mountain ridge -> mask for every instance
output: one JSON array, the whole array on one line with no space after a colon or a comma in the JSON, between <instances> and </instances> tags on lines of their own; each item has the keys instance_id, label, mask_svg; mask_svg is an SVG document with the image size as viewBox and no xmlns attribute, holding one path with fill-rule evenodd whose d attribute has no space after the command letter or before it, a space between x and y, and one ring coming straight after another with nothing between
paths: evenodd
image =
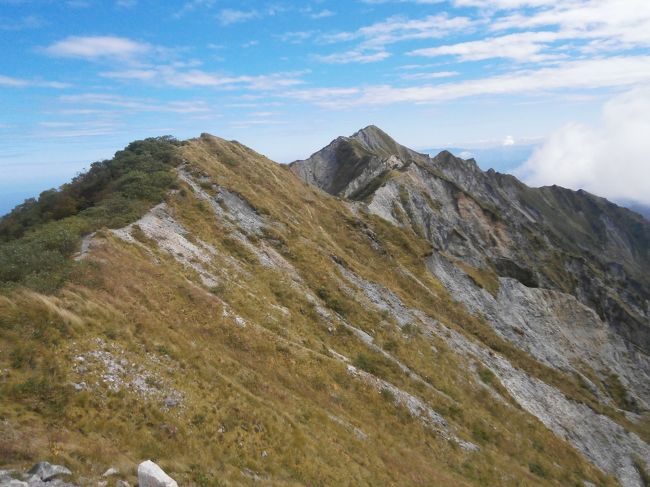
<instances>
[{"instance_id":1,"label":"mountain ridge","mask_svg":"<svg viewBox=\"0 0 650 487\"><path fill-rule=\"evenodd\" d=\"M296 166L279 165L243 145L206 134L182 143L156 139L134 144L64 190L18 212L0 248L1 270L18 255L28 260L30 272L3 274L0 301L0 398L0 450L7 465L17 467L44 457L93 479L111 465L126 471L145 458L153 458L181 484L194 485L387 485L642 485L650 456L648 357L643 325L634 339L629 321L638 313L634 293L644 296L643 284L635 291L627 269L634 260L635 239L609 244L600 254L629 255L602 275L595 259L555 246L554 237L539 232L554 204L564 207L569 232L588 233L593 215L608 205L551 189L530 194L508 176L482 174L444 153L437 162L394 145L373 128L353 139L342 137L329 170L340 171L337 178L321 170L318 180L355 197L335 197L295 176ZM606 231L593 242L614 242L607 222L595 226ZM596 312L603 291L614 303ZM627 235L613 222L612 236Z\"/></svg>"},{"instance_id":2,"label":"mountain ridge","mask_svg":"<svg viewBox=\"0 0 650 487\"><path fill-rule=\"evenodd\" d=\"M533 200L536 205L542 205L546 213L554 203L560 207L570 205L570 210L587 211L589 206L597 207L598 211L612 211L631 225L638 225L645 239L637 246L643 250L647 245L648 227L647 222L629 211L583 190L573 191L555 185L541 188L529 188L513 175L498 173L494 170L482 171L473 159L466 160L459 158L447 151L443 151L434 157L419 154L416 160L431 174L457 185L462 190L474 195L483 205L499 203L504 206L513 205L521 213L525 215L527 210L540 211L538 207L524 208L524 204ZM411 161L395 160L390 157L399 158L403 150L385 151L386 147L403 147L391 139L383 145L382 151L374 154L375 159L367 158L364 166L358 168L355 176L340 182L336 188L323 184L318 184L318 179L310 176L316 172L323 172L333 167L336 173L347 161L328 149L333 144L342 139L338 138L321 151L317 152L309 159L295 162L290 165L291 169L305 180L322 188L334 195L351 197L349 185L366 187L385 175L389 169L407 169ZM644 260L643 268L648 271L650 263L650 254L646 251L640 257ZM321 177L333 179L326 174ZM373 131L379 129L370 125ZM364 129L354 134L362 133ZM380 188L374 188L374 193Z\"/></svg>"}]
</instances>

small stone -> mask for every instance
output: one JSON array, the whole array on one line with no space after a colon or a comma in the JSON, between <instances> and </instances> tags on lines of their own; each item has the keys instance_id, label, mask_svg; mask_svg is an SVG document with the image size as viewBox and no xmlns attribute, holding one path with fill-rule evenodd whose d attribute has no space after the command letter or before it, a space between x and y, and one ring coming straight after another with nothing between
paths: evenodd
<instances>
[{"instance_id":1,"label":"small stone","mask_svg":"<svg viewBox=\"0 0 650 487\"><path fill-rule=\"evenodd\" d=\"M169 409L176 407L179 405L179 401L176 399L169 397L164 400L164 406Z\"/></svg>"},{"instance_id":2,"label":"small stone","mask_svg":"<svg viewBox=\"0 0 650 487\"><path fill-rule=\"evenodd\" d=\"M72 473L70 470L63 466L57 465L53 465L47 462L39 462L30 469L28 473L36 476L45 482L50 480L58 476L63 475L71 475Z\"/></svg>"},{"instance_id":3,"label":"small stone","mask_svg":"<svg viewBox=\"0 0 650 487\"><path fill-rule=\"evenodd\" d=\"M150 460L148 460L141 463L138 467L138 483L139 487L178 487L177 482L169 476L155 463Z\"/></svg>"},{"instance_id":4,"label":"small stone","mask_svg":"<svg viewBox=\"0 0 650 487\"><path fill-rule=\"evenodd\" d=\"M120 473L118 469L114 467L112 467L108 469L102 474L102 477L107 477L119 475L119 473Z\"/></svg>"},{"instance_id":5,"label":"small stone","mask_svg":"<svg viewBox=\"0 0 650 487\"><path fill-rule=\"evenodd\" d=\"M107 487L108 485L108 481L104 480L100 481L98 481L97 486L98 487Z\"/></svg>"},{"instance_id":6,"label":"small stone","mask_svg":"<svg viewBox=\"0 0 650 487\"><path fill-rule=\"evenodd\" d=\"M115 487L131 487L129 483L123 480L117 480L115 484Z\"/></svg>"}]
</instances>

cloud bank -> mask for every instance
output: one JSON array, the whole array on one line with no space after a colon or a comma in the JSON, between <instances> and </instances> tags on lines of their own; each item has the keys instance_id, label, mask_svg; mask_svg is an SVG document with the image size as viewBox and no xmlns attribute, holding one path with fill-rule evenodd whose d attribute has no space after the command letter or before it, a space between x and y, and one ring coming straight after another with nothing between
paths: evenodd
<instances>
[{"instance_id":1,"label":"cloud bank","mask_svg":"<svg viewBox=\"0 0 650 487\"><path fill-rule=\"evenodd\" d=\"M650 206L650 115L650 86L645 86L627 92L612 99L604 105L600 119L595 125L589 126L573 123L567 125L549 136L546 141L516 172L528 185L538 186L556 184L573 189L583 189L612 200L631 200Z\"/></svg>"}]
</instances>

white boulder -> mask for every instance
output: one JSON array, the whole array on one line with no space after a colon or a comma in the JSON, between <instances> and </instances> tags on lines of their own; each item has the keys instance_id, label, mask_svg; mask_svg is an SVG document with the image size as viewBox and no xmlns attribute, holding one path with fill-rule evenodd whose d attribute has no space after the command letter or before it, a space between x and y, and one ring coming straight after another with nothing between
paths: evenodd
<instances>
[{"instance_id":1,"label":"white boulder","mask_svg":"<svg viewBox=\"0 0 650 487\"><path fill-rule=\"evenodd\" d=\"M138 481L139 487L178 487L177 482L169 476L155 463L150 460L148 460L141 463L138 467Z\"/></svg>"}]
</instances>

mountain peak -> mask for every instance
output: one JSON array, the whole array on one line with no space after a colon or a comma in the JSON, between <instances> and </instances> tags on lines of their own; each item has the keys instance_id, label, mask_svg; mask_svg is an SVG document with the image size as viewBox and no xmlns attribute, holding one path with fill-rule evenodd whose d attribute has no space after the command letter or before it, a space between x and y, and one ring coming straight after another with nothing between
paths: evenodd
<instances>
[{"instance_id":1,"label":"mountain peak","mask_svg":"<svg viewBox=\"0 0 650 487\"><path fill-rule=\"evenodd\" d=\"M332 194L347 197L352 197L363 189L369 181L389 170L405 166L415 160L425 160L429 157L416 152L400 144L378 127L374 125L369 125L348 137L338 137L325 147L305 160L295 161L290 166L293 172L306 181L319 187Z\"/></svg>"},{"instance_id":2,"label":"mountain peak","mask_svg":"<svg viewBox=\"0 0 650 487\"><path fill-rule=\"evenodd\" d=\"M371 124L359 130L349 137L360 141L377 141L397 143L389 135L378 127Z\"/></svg>"},{"instance_id":3,"label":"mountain peak","mask_svg":"<svg viewBox=\"0 0 650 487\"><path fill-rule=\"evenodd\" d=\"M380 157L388 157L392 155L405 159L411 159L416 153L395 141L392 137L375 125L370 125L354 133L348 140L353 140L360 143L366 150Z\"/></svg>"}]
</instances>

